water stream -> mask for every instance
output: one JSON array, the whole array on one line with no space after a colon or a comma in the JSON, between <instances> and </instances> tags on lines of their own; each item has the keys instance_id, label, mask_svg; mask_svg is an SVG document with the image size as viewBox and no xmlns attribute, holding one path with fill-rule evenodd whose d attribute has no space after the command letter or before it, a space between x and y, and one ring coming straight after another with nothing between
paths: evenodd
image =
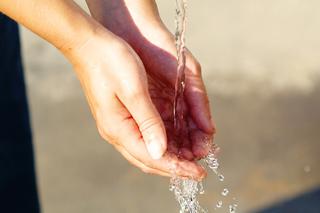
<instances>
[{"instance_id":1,"label":"water stream","mask_svg":"<svg viewBox=\"0 0 320 213\"><path fill-rule=\"evenodd\" d=\"M175 38L177 54L177 63L178 61L177 70L177 75L175 87L174 110L173 109L175 135L179 137L183 123L183 111L178 109L182 107L181 104L183 103L183 99L185 84L185 69L186 63L185 48L185 41L186 19L186 0L176 0L176 14L175 19L176 25Z\"/></svg>"},{"instance_id":2,"label":"water stream","mask_svg":"<svg viewBox=\"0 0 320 213\"><path fill-rule=\"evenodd\" d=\"M176 25L175 38L177 54L177 75L175 87L174 107L173 111L175 136L177 138L181 138L184 119L183 114L183 110L179 110L182 106L183 102L185 85L185 77L186 57L185 53L186 49L185 44L186 18L186 13L187 7L186 0L176 0L176 14L175 19ZM180 206L180 213L206 213L210 212L201 206L198 199L198 195L204 194L203 183L190 179L182 179L173 175L170 181L170 185L169 189L174 192L175 197ZM217 175L219 181L224 182L224 176L218 171L219 165L218 161L215 155L216 146L212 146L208 156L204 159L204 163ZM233 203L228 206L229 213L236 213L237 204ZM219 200L215 205L215 210L223 207L223 201ZM228 188L224 188L221 194L224 197L228 196L229 192Z\"/></svg>"}]
</instances>

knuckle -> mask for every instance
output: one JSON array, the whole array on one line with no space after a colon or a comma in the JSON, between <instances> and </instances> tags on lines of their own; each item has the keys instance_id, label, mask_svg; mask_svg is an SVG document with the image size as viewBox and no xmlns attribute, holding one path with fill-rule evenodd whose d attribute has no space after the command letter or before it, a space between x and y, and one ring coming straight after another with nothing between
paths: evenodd
<instances>
[{"instance_id":1,"label":"knuckle","mask_svg":"<svg viewBox=\"0 0 320 213\"><path fill-rule=\"evenodd\" d=\"M128 92L129 97L133 100L131 101L135 101L138 100L145 95L145 92L141 89L138 87L134 87L136 88L133 88L129 91Z\"/></svg>"},{"instance_id":2,"label":"knuckle","mask_svg":"<svg viewBox=\"0 0 320 213\"><path fill-rule=\"evenodd\" d=\"M101 124L97 124L97 128L100 136L106 141L111 144L115 144L115 143L117 140L117 138L110 133L109 128L106 127L108 126Z\"/></svg>"},{"instance_id":3,"label":"knuckle","mask_svg":"<svg viewBox=\"0 0 320 213\"><path fill-rule=\"evenodd\" d=\"M142 97L146 95L146 91L143 89L141 85L137 84L133 84L129 86L127 85L123 85L123 92L125 96L131 99L131 101L136 101L140 99Z\"/></svg>"},{"instance_id":4,"label":"knuckle","mask_svg":"<svg viewBox=\"0 0 320 213\"><path fill-rule=\"evenodd\" d=\"M138 123L139 129L142 133L150 129L155 126L159 125L161 122L161 118L158 116L153 116L155 117L150 117L143 120L142 122Z\"/></svg>"}]
</instances>

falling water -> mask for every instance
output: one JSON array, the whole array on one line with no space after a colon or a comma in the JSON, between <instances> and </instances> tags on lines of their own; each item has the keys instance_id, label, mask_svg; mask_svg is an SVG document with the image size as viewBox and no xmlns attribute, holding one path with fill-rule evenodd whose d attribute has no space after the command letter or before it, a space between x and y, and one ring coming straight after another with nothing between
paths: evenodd
<instances>
[{"instance_id":1,"label":"falling water","mask_svg":"<svg viewBox=\"0 0 320 213\"><path fill-rule=\"evenodd\" d=\"M179 136L181 131L183 119L183 111L178 109L181 109L183 101L183 97L185 85L185 69L186 63L185 48L185 41L186 19L186 0L176 0L176 18L175 16L176 27L175 38L177 54L177 63L178 61L177 70L177 75L175 87L174 109L173 113L174 117L174 127L176 136Z\"/></svg>"},{"instance_id":2,"label":"falling water","mask_svg":"<svg viewBox=\"0 0 320 213\"><path fill-rule=\"evenodd\" d=\"M176 42L177 58L178 65L177 66L177 75L175 87L174 108L173 112L174 118L174 126L175 138L181 138L180 136L182 131L183 123L183 111L181 110L183 102L184 91L185 85L185 66L186 61L185 50L185 40L186 18L186 0L176 0L176 15L175 19L176 23L175 42ZM180 206L180 213L188 212L190 213L207 212L203 209L202 209L197 198L197 194L204 194L202 183L196 181L191 179L185 180L181 179L177 177L172 177L170 185L170 190L174 192L176 199Z\"/></svg>"},{"instance_id":3,"label":"falling water","mask_svg":"<svg viewBox=\"0 0 320 213\"><path fill-rule=\"evenodd\" d=\"M182 107L184 96L185 83L186 51L185 42L186 20L186 0L176 0L176 14L175 18L176 26L175 38L177 54L177 76L175 86L174 109L173 108L175 137L180 138L182 131L184 119ZM199 182L192 179L182 179L173 175L170 182L170 191L173 191L176 199L180 206L180 213L207 213L208 211L201 206L197 198L199 194L204 194L204 190L202 182ZM223 183L224 177L218 170L219 164L215 154L216 146L212 146L208 156L204 160L205 164L217 175L219 180ZM237 205L233 204L229 206L229 213L235 213ZM224 197L229 194L229 190L226 187L221 193ZM223 207L223 201L218 201L216 205L217 209Z\"/></svg>"}]
</instances>

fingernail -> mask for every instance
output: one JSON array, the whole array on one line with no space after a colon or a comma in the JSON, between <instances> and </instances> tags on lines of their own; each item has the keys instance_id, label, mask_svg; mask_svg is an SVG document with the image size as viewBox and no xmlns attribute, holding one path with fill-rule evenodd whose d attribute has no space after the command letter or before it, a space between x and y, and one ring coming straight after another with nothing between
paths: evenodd
<instances>
[{"instance_id":1,"label":"fingernail","mask_svg":"<svg viewBox=\"0 0 320 213\"><path fill-rule=\"evenodd\" d=\"M163 151L162 144L160 140L154 139L152 139L148 141L146 145L147 145L147 149L151 157L155 160L156 160L160 159L163 155L164 154Z\"/></svg>"}]
</instances>

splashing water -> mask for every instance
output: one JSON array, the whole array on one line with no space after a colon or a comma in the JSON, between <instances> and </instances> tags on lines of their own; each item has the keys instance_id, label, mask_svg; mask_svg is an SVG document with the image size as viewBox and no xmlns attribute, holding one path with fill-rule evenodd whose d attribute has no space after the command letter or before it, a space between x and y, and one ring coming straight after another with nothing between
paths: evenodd
<instances>
[{"instance_id":1,"label":"splashing water","mask_svg":"<svg viewBox=\"0 0 320 213\"><path fill-rule=\"evenodd\" d=\"M185 180L178 178L172 178L171 181L169 190L174 192L176 199L178 202L180 206L180 213L206 213L209 212L201 207L197 198L197 195L200 194L203 189L202 183L191 179Z\"/></svg>"},{"instance_id":2,"label":"splashing water","mask_svg":"<svg viewBox=\"0 0 320 213\"><path fill-rule=\"evenodd\" d=\"M223 195L221 196L227 196L229 192L230 191L226 188L224 188L221 194Z\"/></svg>"},{"instance_id":3,"label":"splashing water","mask_svg":"<svg viewBox=\"0 0 320 213\"><path fill-rule=\"evenodd\" d=\"M185 40L186 18L186 0L176 0L176 15L175 20L176 24L175 43L176 41L177 59L178 64L177 67L177 75L175 87L174 107L173 111L174 119L174 124L175 138L180 138L182 130L183 124L183 111L181 110L183 102L183 98L185 86L185 65L186 61L185 50ZM191 212L189 213L208 212L201 207L197 198L198 193L203 195L204 191L202 183L196 181L191 179L187 179L187 180L172 176L171 181L169 189L174 192L175 197L178 202L180 206L180 213Z\"/></svg>"},{"instance_id":4,"label":"splashing water","mask_svg":"<svg viewBox=\"0 0 320 213\"><path fill-rule=\"evenodd\" d=\"M220 175L218 176L220 181L224 181L224 176L222 174L218 174Z\"/></svg>"},{"instance_id":5,"label":"splashing water","mask_svg":"<svg viewBox=\"0 0 320 213\"><path fill-rule=\"evenodd\" d=\"M173 112L174 120L174 126L175 138L180 138L182 131L184 119L182 107L184 95L185 83L185 76L186 58L185 54L186 50L185 43L186 19L186 9L187 7L186 0L176 0L176 14L175 18L176 26L175 38L177 54L177 76L175 86L175 92ZM204 190L202 182L198 182L191 179L182 179L178 177L173 173L170 183L169 190L174 192L175 197L180 206L180 213L208 213L208 211L202 207L201 207L197 197L200 194L204 194ZM218 172L219 164L215 154L217 147L214 146L210 146L210 152L204 160L205 164L216 174L221 182L224 181L224 176ZM229 205L229 213L235 213L236 204ZM221 208L223 203L219 200L215 207ZM223 196L227 196L229 192L227 188L222 193Z\"/></svg>"},{"instance_id":6,"label":"splashing water","mask_svg":"<svg viewBox=\"0 0 320 213\"><path fill-rule=\"evenodd\" d=\"M236 211L237 204L231 204L233 205L229 205L229 213L235 213Z\"/></svg>"},{"instance_id":7,"label":"splashing water","mask_svg":"<svg viewBox=\"0 0 320 213\"><path fill-rule=\"evenodd\" d=\"M221 208L223 206L223 202L222 201L218 201L216 205L217 208Z\"/></svg>"}]
</instances>

